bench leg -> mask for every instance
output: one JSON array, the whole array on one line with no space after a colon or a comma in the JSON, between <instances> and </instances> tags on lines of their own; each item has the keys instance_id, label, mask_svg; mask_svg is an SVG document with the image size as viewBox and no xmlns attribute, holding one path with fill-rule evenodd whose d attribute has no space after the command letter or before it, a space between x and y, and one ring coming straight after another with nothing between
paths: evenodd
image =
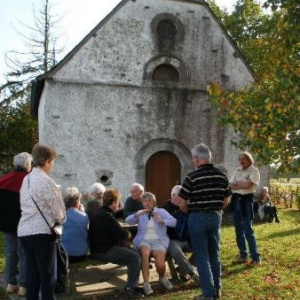
<instances>
[{"instance_id":1,"label":"bench leg","mask_svg":"<svg viewBox=\"0 0 300 300\"><path fill-rule=\"evenodd\" d=\"M78 271L78 268L71 268L69 273L70 287L70 294L72 294L76 293L76 286L75 275Z\"/></svg>"}]
</instances>

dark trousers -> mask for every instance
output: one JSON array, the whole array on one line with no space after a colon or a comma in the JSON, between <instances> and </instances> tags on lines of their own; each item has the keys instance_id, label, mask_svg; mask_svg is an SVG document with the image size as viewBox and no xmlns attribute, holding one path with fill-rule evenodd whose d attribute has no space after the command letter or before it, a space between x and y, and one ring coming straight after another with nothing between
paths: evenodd
<instances>
[{"instance_id":1,"label":"dark trousers","mask_svg":"<svg viewBox=\"0 0 300 300\"><path fill-rule=\"evenodd\" d=\"M55 240L54 236L47 234L39 234L35 235L21 237L20 239L25 249L25 253L27 262L27 296L26 300L39 300L39 292L41 292L41 300L56 300L55 293L55 287L57 275L57 271L56 262L57 258Z\"/></svg>"},{"instance_id":2,"label":"dark trousers","mask_svg":"<svg viewBox=\"0 0 300 300\"><path fill-rule=\"evenodd\" d=\"M274 217L277 222L279 221L278 216L278 212L276 207L274 206L268 206L264 207L264 212L268 214L268 222L272 222L274 221Z\"/></svg>"}]
</instances>

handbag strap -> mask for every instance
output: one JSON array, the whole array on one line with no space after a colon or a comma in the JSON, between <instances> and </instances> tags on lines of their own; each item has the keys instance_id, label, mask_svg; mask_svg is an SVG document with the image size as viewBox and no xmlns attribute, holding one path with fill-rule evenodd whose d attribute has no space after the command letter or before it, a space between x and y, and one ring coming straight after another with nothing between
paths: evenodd
<instances>
[{"instance_id":1,"label":"handbag strap","mask_svg":"<svg viewBox=\"0 0 300 300\"><path fill-rule=\"evenodd\" d=\"M53 230L46 218L37 204L33 197L31 193L29 191L32 200L33 200L34 203L36 207L40 213L43 218L50 229L51 233ZM29 175L27 176L28 186L28 190L31 191L29 190L30 184L29 179Z\"/></svg>"}]
</instances>

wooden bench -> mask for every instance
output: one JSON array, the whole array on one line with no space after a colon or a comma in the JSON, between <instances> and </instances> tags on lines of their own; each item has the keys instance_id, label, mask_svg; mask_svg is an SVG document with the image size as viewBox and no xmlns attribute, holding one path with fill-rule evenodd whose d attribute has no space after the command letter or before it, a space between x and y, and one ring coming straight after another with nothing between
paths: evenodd
<instances>
[{"instance_id":1,"label":"wooden bench","mask_svg":"<svg viewBox=\"0 0 300 300\"><path fill-rule=\"evenodd\" d=\"M72 294L76 293L76 283L75 274L81 269L85 269L92 266L97 266L107 264L104 262L99 261L101 260L96 260L90 257L87 258L87 259L81 262L77 262L75 263L69 264L69 293Z\"/></svg>"},{"instance_id":2,"label":"wooden bench","mask_svg":"<svg viewBox=\"0 0 300 300\"><path fill-rule=\"evenodd\" d=\"M88 257L85 261L69 264L69 294L72 294L76 293L76 281L75 277L79 270L82 269L82 270L92 266L98 266L108 264L105 262L101 262L100 260L96 260L88 256ZM178 274L175 267L174 262L172 258L169 254L167 254L166 261L168 265L170 272L172 280L177 281L179 280Z\"/></svg>"}]
</instances>

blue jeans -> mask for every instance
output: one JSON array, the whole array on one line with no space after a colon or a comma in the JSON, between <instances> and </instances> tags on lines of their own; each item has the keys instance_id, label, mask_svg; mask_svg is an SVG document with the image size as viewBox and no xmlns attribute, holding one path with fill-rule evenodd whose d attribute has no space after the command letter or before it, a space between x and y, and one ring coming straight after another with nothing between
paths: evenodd
<instances>
[{"instance_id":1,"label":"blue jeans","mask_svg":"<svg viewBox=\"0 0 300 300\"><path fill-rule=\"evenodd\" d=\"M5 244L6 266L6 279L7 283L14 285L18 285L26 288L26 258L24 249L18 238L16 234L10 233L4 233L5 240Z\"/></svg>"},{"instance_id":2,"label":"blue jeans","mask_svg":"<svg viewBox=\"0 0 300 300\"><path fill-rule=\"evenodd\" d=\"M116 245L104 253L92 253L90 257L106 262L108 262L119 265L127 265L127 277L128 275L127 281L126 288L137 287L138 285L139 278L141 267L141 258L138 252L132 249L130 249Z\"/></svg>"},{"instance_id":3,"label":"blue jeans","mask_svg":"<svg viewBox=\"0 0 300 300\"><path fill-rule=\"evenodd\" d=\"M190 212L188 221L189 231L192 246L192 250L194 255L201 283L201 287L203 292L204 297L214 297L219 289L221 288L221 279L220 281L221 273L220 250L220 230L222 217L220 212Z\"/></svg>"},{"instance_id":4,"label":"blue jeans","mask_svg":"<svg viewBox=\"0 0 300 300\"><path fill-rule=\"evenodd\" d=\"M256 240L254 232L252 228L253 220L253 202L248 200L241 200L236 200L234 206L233 218L234 222L236 237L236 242L239 249L240 255L241 258L245 259L248 257L248 253L246 245L246 239L248 244L250 255L253 261L257 262L261 260L260 253L259 255ZM243 205L242 201L244 201Z\"/></svg>"}]
</instances>

